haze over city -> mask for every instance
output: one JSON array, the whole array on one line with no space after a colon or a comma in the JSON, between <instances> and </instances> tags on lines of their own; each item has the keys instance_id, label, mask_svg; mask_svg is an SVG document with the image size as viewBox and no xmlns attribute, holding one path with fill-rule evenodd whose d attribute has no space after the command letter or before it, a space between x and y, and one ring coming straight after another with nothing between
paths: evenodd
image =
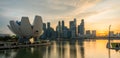
<instances>
[{"instance_id":1,"label":"haze over city","mask_svg":"<svg viewBox=\"0 0 120 58\"><path fill-rule=\"evenodd\" d=\"M7 24L8 25L10 20L16 20L20 21L22 16L28 16L30 20L31 24L33 21L33 19L35 15L39 15L42 16L43 20L43 22L51 22L51 25L54 29L57 26L58 22L64 20L67 27L69 27L69 21L73 20L75 17L77 20L77 25L79 25L82 18L85 22L85 29L88 30L97 30L97 34L100 35L106 35L108 31L108 26L111 25L112 25L111 30L115 31L116 32L120 32L119 25L120 27L119 19L120 21L120 9L119 4L120 6L120 0L53 0L55 1L51 0L19 0L1 0L0 3L0 28L0 33L10 34L14 34L7 28Z\"/></svg>"}]
</instances>

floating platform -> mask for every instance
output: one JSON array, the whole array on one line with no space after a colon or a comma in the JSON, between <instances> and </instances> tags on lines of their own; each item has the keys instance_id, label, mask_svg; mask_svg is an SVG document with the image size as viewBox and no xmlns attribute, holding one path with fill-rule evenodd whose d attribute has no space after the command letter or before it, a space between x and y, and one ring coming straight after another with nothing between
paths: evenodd
<instances>
[{"instance_id":1,"label":"floating platform","mask_svg":"<svg viewBox=\"0 0 120 58\"><path fill-rule=\"evenodd\" d=\"M114 42L112 43L107 43L107 48L116 50L120 50L120 43L116 43Z\"/></svg>"}]
</instances>

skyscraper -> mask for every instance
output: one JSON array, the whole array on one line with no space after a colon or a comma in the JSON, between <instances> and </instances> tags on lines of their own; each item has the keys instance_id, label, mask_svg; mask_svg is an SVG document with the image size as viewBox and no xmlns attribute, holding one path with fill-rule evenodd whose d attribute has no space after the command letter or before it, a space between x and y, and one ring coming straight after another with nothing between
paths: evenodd
<instances>
[{"instance_id":1,"label":"skyscraper","mask_svg":"<svg viewBox=\"0 0 120 58\"><path fill-rule=\"evenodd\" d=\"M91 37L91 34L90 30L86 30L86 37L89 38Z\"/></svg>"},{"instance_id":2,"label":"skyscraper","mask_svg":"<svg viewBox=\"0 0 120 58\"><path fill-rule=\"evenodd\" d=\"M56 33L57 33L57 36L58 38L68 38L70 33L69 33L69 29L64 25L64 20L63 20L61 22L59 21L57 27L56 27ZM69 34L68 33L69 33Z\"/></svg>"},{"instance_id":3,"label":"skyscraper","mask_svg":"<svg viewBox=\"0 0 120 58\"><path fill-rule=\"evenodd\" d=\"M47 28L50 28L50 22L47 22Z\"/></svg>"},{"instance_id":4,"label":"skyscraper","mask_svg":"<svg viewBox=\"0 0 120 58\"><path fill-rule=\"evenodd\" d=\"M50 22L48 22L47 25L47 31L46 29L47 34L46 34L48 39L52 39L56 36L55 35L54 33L55 33L53 28L50 26Z\"/></svg>"},{"instance_id":5,"label":"skyscraper","mask_svg":"<svg viewBox=\"0 0 120 58\"><path fill-rule=\"evenodd\" d=\"M96 36L96 30L92 30L92 37L95 38Z\"/></svg>"},{"instance_id":6,"label":"skyscraper","mask_svg":"<svg viewBox=\"0 0 120 58\"><path fill-rule=\"evenodd\" d=\"M76 18L74 18L74 23L76 28Z\"/></svg>"},{"instance_id":7,"label":"skyscraper","mask_svg":"<svg viewBox=\"0 0 120 58\"><path fill-rule=\"evenodd\" d=\"M57 37L60 38L61 38L61 34L62 30L61 22L59 20L57 27L56 26Z\"/></svg>"},{"instance_id":8,"label":"skyscraper","mask_svg":"<svg viewBox=\"0 0 120 58\"><path fill-rule=\"evenodd\" d=\"M64 30L64 20L62 20L62 30Z\"/></svg>"},{"instance_id":9,"label":"skyscraper","mask_svg":"<svg viewBox=\"0 0 120 58\"><path fill-rule=\"evenodd\" d=\"M72 38L76 37L76 19L73 20L75 21L70 21L69 25L70 25L71 36Z\"/></svg>"},{"instance_id":10,"label":"skyscraper","mask_svg":"<svg viewBox=\"0 0 120 58\"><path fill-rule=\"evenodd\" d=\"M80 25L78 25L78 34L80 35L84 35L85 28L84 27L84 19L82 19Z\"/></svg>"},{"instance_id":11,"label":"skyscraper","mask_svg":"<svg viewBox=\"0 0 120 58\"><path fill-rule=\"evenodd\" d=\"M47 34L46 30L47 32L46 23L43 23L43 31L44 31L42 35L41 34L40 39L46 39L47 38Z\"/></svg>"},{"instance_id":12,"label":"skyscraper","mask_svg":"<svg viewBox=\"0 0 120 58\"><path fill-rule=\"evenodd\" d=\"M74 24L75 32L75 36L77 36L77 30L76 32L77 26L76 28L77 22L75 17L74 20Z\"/></svg>"},{"instance_id":13,"label":"skyscraper","mask_svg":"<svg viewBox=\"0 0 120 58\"><path fill-rule=\"evenodd\" d=\"M64 38L65 31L64 20L62 20L62 28L61 37Z\"/></svg>"},{"instance_id":14,"label":"skyscraper","mask_svg":"<svg viewBox=\"0 0 120 58\"><path fill-rule=\"evenodd\" d=\"M46 30L46 23L43 23L43 30Z\"/></svg>"}]
</instances>

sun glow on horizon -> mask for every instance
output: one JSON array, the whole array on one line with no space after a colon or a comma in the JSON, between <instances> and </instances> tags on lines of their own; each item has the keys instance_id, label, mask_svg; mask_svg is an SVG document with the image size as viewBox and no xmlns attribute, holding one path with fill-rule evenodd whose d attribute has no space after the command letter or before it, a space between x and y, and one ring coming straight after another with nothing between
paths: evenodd
<instances>
[{"instance_id":1,"label":"sun glow on horizon","mask_svg":"<svg viewBox=\"0 0 120 58\"><path fill-rule=\"evenodd\" d=\"M32 25L35 14L36 15L40 15L42 18L44 23L50 22L51 23L51 27L55 30L58 23L58 21L60 21L64 20L66 26L69 28L69 21L73 20L75 17L77 20L77 27L80 23L81 19L84 19L85 23L85 29L88 30L95 30L97 31L97 35L107 35L108 31L108 26L111 25L113 25L112 26L111 30L115 32L116 33L120 33L120 27L119 29L120 23L119 24L120 18L120 7L117 5L120 5L120 0L68 0L54 0L56 1L50 0L34 0L34 2L31 0L15 0L11 1L5 0L1 0L0 3L0 16L0 24L1 30L0 28L0 33L10 34L14 34L5 26L9 23L9 20L20 20L22 16L28 16ZM14 3L15 1L15 5ZM32 9L31 7L32 5ZM4 32L5 31L7 32Z\"/></svg>"}]
</instances>

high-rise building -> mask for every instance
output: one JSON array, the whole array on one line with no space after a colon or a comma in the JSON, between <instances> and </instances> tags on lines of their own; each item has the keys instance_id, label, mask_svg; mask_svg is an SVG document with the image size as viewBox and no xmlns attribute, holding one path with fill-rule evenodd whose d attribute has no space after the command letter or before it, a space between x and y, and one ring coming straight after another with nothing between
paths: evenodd
<instances>
[{"instance_id":1,"label":"high-rise building","mask_svg":"<svg viewBox=\"0 0 120 58\"><path fill-rule=\"evenodd\" d=\"M59 26L61 26L61 22L59 20L58 25Z\"/></svg>"},{"instance_id":2,"label":"high-rise building","mask_svg":"<svg viewBox=\"0 0 120 58\"><path fill-rule=\"evenodd\" d=\"M86 35L90 35L91 34L90 30L86 30Z\"/></svg>"},{"instance_id":3,"label":"high-rise building","mask_svg":"<svg viewBox=\"0 0 120 58\"><path fill-rule=\"evenodd\" d=\"M50 22L48 22L47 25L47 31L46 29L47 34L46 34L48 39L51 39L55 37L55 33L54 29L50 26Z\"/></svg>"},{"instance_id":4,"label":"high-rise building","mask_svg":"<svg viewBox=\"0 0 120 58\"><path fill-rule=\"evenodd\" d=\"M78 25L78 34L83 36L84 34L85 29L84 26L84 19L82 19L80 25Z\"/></svg>"},{"instance_id":5,"label":"high-rise building","mask_svg":"<svg viewBox=\"0 0 120 58\"><path fill-rule=\"evenodd\" d=\"M64 20L62 20L62 29L63 31L65 26L64 25Z\"/></svg>"},{"instance_id":6,"label":"high-rise building","mask_svg":"<svg viewBox=\"0 0 120 58\"><path fill-rule=\"evenodd\" d=\"M43 30L46 30L46 23L43 23Z\"/></svg>"},{"instance_id":7,"label":"high-rise building","mask_svg":"<svg viewBox=\"0 0 120 58\"><path fill-rule=\"evenodd\" d=\"M63 20L61 22L59 21L57 27L56 27L57 38L68 38L70 33L69 33L69 29L64 25L64 21ZM69 34L68 33L69 33Z\"/></svg>"},{"instance_id":8,"label":"high-rise building","mask_svg":"<svg viewBox=\"0 0 120 58\"><path fill-rule=\"evenodd\" d=\"M64 38L65 36L65 31L64 20L62 20L62 28L61 37Z\"/></svg>"},{"instance_id":9,"label":"high-rise building","mask_svg":"<svg viewBox=\"0 0 120 58\"><path fill-rule=\"evenodd\" d=\"M118 37L120 37L120 33L118 33Z\"/></svg>"},{"instance_id":10,"label":"high-rise building","mask_svg":"<svg viewBox=\"0 0 120 58\"><path fill-rule=\"evenodd\" d=\"M50 22L47 22L47 28L50 28Z\"/></svg>"},{"instance_id":11,"label":"high-rise building","mask_svg":"<svg viewBox=\"0 0 120 58\"><path fill-rule=\"evenodd\" d=\"M91 37L91 34L90 30L86 30L86 37L89 38Z\"/></svg>"},{"instance_id":12,"label":"high-rise building","mask_svg":"<svg viewBox=\"0 0 120 58\"><path fill-rule=\"evenodd\" d=\"M40 37L40 39L46 39L47 38L47 34L46 30L47 32L46 23L43 23L43 33Z\"/></svg>"},{"instance_id":13,"label":"high-rise building","mask_svg":"<svg viewBox=\"0 0 120 58\"><path fill-rule=\"evenodd\" d=\"M77 23L76 22L76 18L74 18L74 19L75 28Z\"/></svg>"},{"instance_id":14,"label":"high-rise building","mask_svg":"<svg viewBox=\"0 0 120 58\"><path fill-rule=\"evenodd\" d=\"M75 21L70 21L69 25L70 25L71 36L72 38L76 37L76 19L73 20Z\"/></svg>"},{"instance_id":15,"label":"high-rise building","mask_svg":"<svg viewBox=\"0 0 120 58\"><path fill-rule=\"evenodd\" d=\"M57 37L60 38L61 38L61 34L62 30L61 22L59 20L57 27L56 26Z\"/></svg>"},{"instance_id":16,"label":"high-rise building","mask_svg":"<svg viewBox=\"0 0 120 58\"><path fill-rule=\"evenodd\" d=\"M62 30L62 38L68 38L68 32L69 30L65 25L64 30Z\"/></svg>"},{"instance_id":17,"label":"high-rise building","mask_svg":"<svg viewBox=\"0 0 120 58\"><path fill-rule=\"evenodd\" d=\"M96 30L92 30L92 37L95 38L96 36Z\"/></svg>"},{"instance_id":18,"label":"high-rise building","mask_svg":"<svg viewBox=\"0 0 120 58\"><path fill-rule=\"evenodd\" d=\"M75 32L75 36L77 36L77 29L76 31L77 27L76 28L77 23L76 18L74 18L74 24Z\"/></svg>"}]
</instances>

